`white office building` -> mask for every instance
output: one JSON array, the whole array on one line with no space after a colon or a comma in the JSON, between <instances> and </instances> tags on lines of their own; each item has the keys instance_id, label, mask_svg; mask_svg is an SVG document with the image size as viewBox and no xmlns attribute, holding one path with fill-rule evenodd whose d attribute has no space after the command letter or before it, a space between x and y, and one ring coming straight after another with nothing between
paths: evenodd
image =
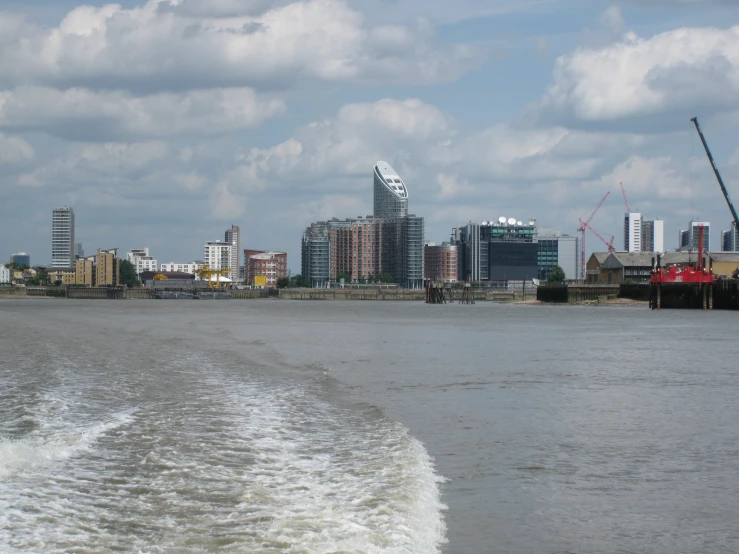
<instances>
[{"instance_id":1,"label":"white office building","mask_svg":"<svg viewBox=\"0 0 739 554\"><path fill-rule=\"evenodd\" d=\"M11 282L10 275L10 269L4 265L0 264L0 284L8 284Z\"/></svg>"},{"instance_id":2,"label":"white office building","mask_svg":"<svg viewBox=\"0 0 739 554\"><path fill-rule=\"evenodd\" d=\"M196 262L175 263L177 262L162 263L160 267L160 271L165 272L180 272L185 273L194 274L204 266L202 262L194 261Z\"/></svg>"},{"instance_id":3,"label":"white office building","mask_svg":"<svg viewBox=\"0 0 739 554\"><path fill-rule=\"evenodd\" d=\"M134 265L137 275L144 271L157 271L158 264L156 259L151 256L148 247L140 249L133 249L127 253L127 259Z\"/></svg>"},{"instance_id":4,"label":"white office building","mask_svg":"<svg viewBox=\"0 0 739 554\"><path fill-rule=\"evenodd\" d=\"M642 214L637 212L630 212L624 214L624 249L628 252L642 252Z\"/></svg>"},{"instance_id":5,"label":"white office building","mask_svg":"<svg viewBox=\"0 0 739 554\"><path fill-rule=\"evenodd\" d=\"M52 267L56 268L59 267L68 268L74 266L75 260L75 217L73 209L70 207L53 208L52 215Z\"/></svg>"}]
</instances>

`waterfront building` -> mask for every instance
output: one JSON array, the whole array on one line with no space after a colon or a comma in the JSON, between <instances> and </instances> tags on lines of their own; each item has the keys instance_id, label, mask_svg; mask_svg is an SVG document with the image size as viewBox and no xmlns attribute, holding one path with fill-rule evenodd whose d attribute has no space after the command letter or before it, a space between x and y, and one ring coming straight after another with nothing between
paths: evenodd
<instances>
[{"instance_id":1,"label":"waterfront building","mask_svg":"<svg viewBox=\"0 0 739 554\"><path fill-rule=\"evenodd\" d=\"M301 259L303 277L308 278L312 287L328 287L341 274L349 274L354 282L365 282L380 274L389 274L399 286L407 288L422 288L424 275L424 218L408 213L408 193L406 185L393 169L385 162L379 161L374 167L374 215L341 220L334 218L330 221L316 222L307 227L302 236Z\"/></svg>"},{"instance_id":2,"label":"waterfront building","mask_svg":"<svg viewBox=\"0 0 739 554\"><path fill-rule=\"evenodd\" d=\"M429 243L424 246L424 275L425 279L433 282L438 282L453 283L458 281L458 247L448 242L445 242L440 245Z\"/></svg>"},{"instance_id":3,"label":"waterfront building","mask_svg":"<svg viewBox=\"0 0 739 554\"><path fill-rule=\"evenodd\" d=\"M195 261L194 262L176 263L177 262L163 263L160 266L160 272L175 272L182 273L195 274L204 266L203 262ZM152 269L155 270L156 268Z\"/></svg>"},{"instance_id":4,"label":"waterfront building","mask_svg":"<svg viewBox=\"0 0 739 554\"><path fill-rule=\"evenodd\" d=\"M14 263L22 266L31 267L30 255L24 252L17 252L12 255L10 259L10 263Z\"/></svg>"},{"instance_id":5,"label":"waterfront building","mask_svg":"<svg viewBox=\"0 0 739 554\"><path fill-rule=\"evenodd\" d=\"M538 277L541 280L546 280L555 266L561 267L565 274L566 279L577 279L580 275L580 241L579 237L574 237L564 234L553 234L555 235L538 236L538 248L537 255Z\"/></svg>"},{"instance_id":6,"label":"waterfront building","mask_svg":"<svg viewBox=\"0 0 739 554\"><path fill-rule=\"evenodd\" d=\"M638 212L628 212L624 214L624 250L628 252L642 252L642 214Z\"/></svg>"},{"instance_id":7,"label":"waterfront building","mask_svg":"<svg viewBox=\"0 0 739 554\"><path fill-rule=\"evenodd\" d=\"M229 270L229 275L232 268L233 244L218 240L214 241L209 241L205 243L203 264L207 266L212 270Z\"/></svg>"},{"instance_id":8,"label":"waterfront building","mask_svg":"<svg viewBox=\"0 0 739 554\"><path fill-rule=\"evenodd\" d=\"M140 249L133 249L127 253L127 260L133 264L137 275L138 275L143 271L157 271L157 260L151 257L148 246Z\"/></svg>"},{"instance_id":9,"label":"waterfront building","mask_svg":"<svg viewBox=\"0 0 739 554\"><path fill-rule=\"evenodd\" d=\"M664 221L659 219L653 220L646 220L642 222L642 251L647 252L653 252L662 253L665 251L664 246Z\"/></svg>"},{"instance_id":10,"label":"waterfront building","mask_svg":"<svg viewBox=\"0 0 739 554\"><path fill-rule=\"evenodd\" d=\"M395 170L387 163L379 160L374 167L374 217L381 219L393 219L406 217L408 213L408 191L406 186Z\"/></svg>"},{"instance_id":11,"label":"waterfront building","mask_svg":"<svg viewBox=\"0 0 739 554\"><path fill-rule=\"evenodd\" d=\"M11 273L9 268L2 264L0 264L0 284L9 284L11 281Z\"/></svg>"},{"instance_id":12,"label":"waterfront building","mask_svg":"<svg viewBox=\"0 0 739 554\"><path fill-rule=\"evenodd\" d=\"M74 284L85 286L95 286L95 264L97 257L95 256L90 256L86 258L80 258L75 261L75 280Z\"/></svg>"},{"instance_id":13,"label":"waterfront building","mask_svg":"<svg viewBox=\"0 0 739 554\"><path fill-rule=\"evenodd\" d=\"M283 252L271 251L249 250L244 250L245 268L245 275L244 280L248 285L263 286L270 288L276 288L278 280L286 278L288 274L287 265L287 254Z\"/></svg>"},{"instance_id":14,"label":"waterfront building","mask_svg":"<svg viewBox=\"0 0 739 554\"><path fill-rule=\"evenodd\" d=\"M726 231L722 231L721 237L722 241L721 250L724 252L732 252L739 251L739 231L736 226L732 222L730 229Z\"/></svg>"},{"instance_id":15,"label":"waterfront building","mask_svg":"<svg viewBox=\"0 0 739 554\"><path fill-rule=\"evenodd\" d=\"M714 274L716 276L727 278L739 278L739 253L735 252L723 252L721 253L713 253L709 254L710 263Z\"/></svg>"},{"instance_id":16,"label":"waterfront building","mask_svg":"<svg viewBox=\"0 0 739 554\"><path fill-rule=\"evenodd\" d=\"M329 226L327 222L316 222L308 226L302 235L301 252L301 268L302 276L310 281L311 288L328 288L330 281L330 253Z\"/></svg>"},{"instance_id":17,"label":"waterfront building","mask_svg":"<svg viewBox=\"0 0 739 554\"><path fill-rule=\"evenodd\" d=\"M52 267L69 267L74 264L75 256L75 244L74 240L75 234L75 216L72 207L59 207L52 210Z\"/></svg>"},{"instance_id":18,"label":"waterfront building","mask_svg":"<svg viewBox=\"0 0 739 554\"><path fill-rule=\"evenodd\" d=\"M62 285L70 285L75 284L76 278L76 271L74 266L66 268L56 267L58 268L49 268L47 272L50 284L55 284L59 283Z\"/></svg>"},{"instance_id":19,"label":"waterfront building","mask_svg":"<svg viewBox=\"0 0 739 554\"><path fill-rule=\"evenodd\" d=\"M84 252L82 243L75 243L75 259L84 258Z\"/></svg>"},{"instance_id":20,"label":"waterfront building","mask_svg":"<svg viewBox=\"0 0 739 554\"><path fill-rule=\"evenodd\" d=\"M172 271L160 271L151 270L145 271L138 275L143 287L150 288L183 289L191 289L196 288L207 289L208 285L206 281L197 280L195 275L192 273ZM154 279L158 275L162 277ZM165 276L165 280L160 278Z\"/></svg>"},{"instance_id":21,"label":"waterfront building","mask_svg":"<svg viewBox=\"0 0 739 554\"><path fill-rule=\"evenodd\" d=\"M650 281L653 267L653 253L631 252L611 252L601 266L599 282L608 284L635 283L645 283Z\"/></svg>"},{"instance_id":22,"label":"waterfront building","mask_svg":"<svg viewBox=\"0 0 739 554\"><path fill-rule=\"evenodd\" d=\"M497 221L484 221L480 224L471 222L466 225L453 230L451 242L459 247L459 279L480 282L524 281L538 277L538 255L537 230L535 222L531 221L526 224L513 218L500 217Z\"/></svg>"},{"instance_id":23,"label":"waterfront building","mask_svg":"<svg viewBox=\"0 0 739 554\"><path fill-rule=\"evenodd\" d=\"M230 271L228 278L235 282L239 280L239 271L241 251L240 248L240 227L237 225L232 225L231 229L225 231L225 242L231 245L232 250L231 254Z\"/></svg>"},{"instance_id":24,"label":"waterfront building","mask_svg":"<svg viewBox=\"0 0 739 554\"><path fill-rule=\"evenodd\" d=\"M98 248L95 265L95 286L99 287L104 286L120 286L120 260L117 256L117 248L105 250Z\"/></svg>"}]
</instances>

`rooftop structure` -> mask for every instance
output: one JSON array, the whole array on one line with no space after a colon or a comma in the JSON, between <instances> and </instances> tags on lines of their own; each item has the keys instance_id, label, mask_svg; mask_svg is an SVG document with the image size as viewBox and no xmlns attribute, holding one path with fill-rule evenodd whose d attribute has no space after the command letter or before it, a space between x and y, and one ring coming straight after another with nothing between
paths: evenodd
<instances>
[{"instance_id":1,"label":"rooftop structure","mask_svg":"<svg viewBox=\"0 0 739 554\"><path fill-rule=\"evenodd\" d=\"M374 214L375 218L388 219L401 218L407 216L408 212L408 191L405 184L394 169L387 163L379 160L374 167Z\"/></svg>"}]
</instances>

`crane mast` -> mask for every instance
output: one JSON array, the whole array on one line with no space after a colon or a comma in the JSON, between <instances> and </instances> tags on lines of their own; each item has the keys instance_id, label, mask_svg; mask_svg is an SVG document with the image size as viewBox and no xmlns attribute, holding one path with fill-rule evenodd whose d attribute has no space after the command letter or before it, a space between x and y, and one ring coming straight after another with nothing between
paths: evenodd
<instances>
[{"instance_id":1,"label":"crane mast","mask_svg":"<svg viewBox=\"0 0 739 554\"><path fill-rule=\"evenodd\" d=\"M722 191L733 217L734 221L733 223L735 228L739 230L739 217L731 201L730 197L721 177L718 168L717 168L705 138L700 128L697 117L691 119L699 135L704 148L711 165Z\"/></svg>"}]
</instances>

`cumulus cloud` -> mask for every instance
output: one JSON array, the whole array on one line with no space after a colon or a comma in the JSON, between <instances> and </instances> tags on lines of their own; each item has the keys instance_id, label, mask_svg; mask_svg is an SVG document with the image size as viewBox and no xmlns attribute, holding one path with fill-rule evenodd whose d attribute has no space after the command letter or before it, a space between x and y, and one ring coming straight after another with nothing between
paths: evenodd
<instances>
[{"instance_id":1,"label":"cumulus cloud","mask_svg":"<svg viewBox=\"0 0 739 554\"><path fill-rule=\"evenodd\" d=\"M682 28L643 39L630 32L619 41L600 48L581 47L557 59L554 70L553 81L539 107L542 119L574 123L614 122L620 119L641 118L646 121L669 114L681 116L681 126L685 114L700 109L701 113L731 109L736 106L736 97L739 92L739 25L727 29L705 28Z\"/></svg>"},{"instance_id":2,"label":"cumulus cloud","mask_svg":"<svg viewBox=\"0 0 739 554\"><path fill-rule=\"evenodd\" d=\"M17 17L0 12L0 29L8 29L0 54L0 80L6 87L22 84L40 84L57 87L121 88L151 92L165 90L243 86L266 88L284 87L305 80L336 82L432 82L452 80L482 60L480 52L469 46L436 47L431 27L366 27L360 12L354 10L343 0L296 0L286 5L272 5L266 12L253 15L265 3L221 0L216 4L173 0L149 0L145 4L128 9L114 3L100 7L80 6L70 11L56 28L47 29L26 24L21 33L11 29L19 24Z\"/></svg>"},{"instance_id":3,"label":"cumulus cloud","mask_svg":"<svg viewBox=\"0 0 739 554\"><path fill-rule=\"evenodd\" d=\"M146 137L164 137L190 133L213 135L257 126L285 109L284 100L259 94L248 88L214 89L177 94L163 93L139 97L123 91L95 91L79 88L60 91L50 87L24 86L10 91L0 92L0 127L18 131L43 131L53 136L76 140L101 140L105 141Z\"/></svg>"}]
</instances>

